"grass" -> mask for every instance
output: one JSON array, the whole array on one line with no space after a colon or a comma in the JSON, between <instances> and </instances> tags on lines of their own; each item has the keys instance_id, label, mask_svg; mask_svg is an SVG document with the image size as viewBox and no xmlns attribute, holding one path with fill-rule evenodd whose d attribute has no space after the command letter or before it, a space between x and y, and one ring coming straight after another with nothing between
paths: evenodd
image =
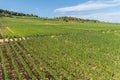
<instances>
[{"instance_id":1,"label":"grass","mask_svg":"<svg viewBox=\"0 0 120 80\"><path fill-rule=\"evenodd\" d=\"M104 35L97 32L91 32L85 33L87 32L82 32L80 33L75 33L64 35L59 35L54 38L52 38L49 36L39 37L39 38L28 41L25 41L25 43L21 43L21 44L30 43L25 47L27 48L31 47L35 52L36 50L36 55L39 56L43 57L46 60L51 64L56 67L59 71L61 71L63 67L69 71L73 74L78 78L84 77L82 78L84 79L91 78L99 80L98 79L104 80L105 79L113 79L118 77L112 77L112 74L120 75L120 74L116 72L116 71L120 70L115 66L117 66L119 65L115 63L116 55L119 55L119 49L120 45L119 41L119 37L113 36L115 35L107 34L105 37ZM82 77L81 75L82 71L84 74ZM53 60L48 59L48 55L49 57ZM94 77L94 78L92 77L93 75ZM50 46L53 45L55 46ZM119 58L118 61L119 63ZM76 38L73 38L74 37ZM94 38L91 38L92 37ZM34 54L35 56L35 53Z\"/></svg>"},{"instance_id":2,"label":"grass","mask_svg":"<svg viewBox=\"0 0 120 80\"><path fill-rule=\"evenodd\" d=\"M29 76L33 77L35 79L37 78L31 71L24 60L22 58L16 50L15 46L13 46L13 45L17 45L21 52L23 52L24 56L31 61L31 65L32 64L34 69L38 71L39 75L44 78L46 77L41 75L43 75L40 71L38 66L26 53L24 49L28 50L28 53L32 55L45 69L46 70L56 79L63 79L63 77L72 80L80 79L85 80L119 80L120 72L120 26L119 24L115 24L99 22L96 23L90 22L81 23L73 22L74 23L68 22L53 21L47 20L41 20L37 18L24 18L20 17L18 18L14 18L2 17L1 19L0 17L0 22L3 27L0 29L3 36L8 37L26 37L31 36L32 38L33 39L29 39L15 42L15 44L13 44L11 41L10 44L26 70L29 74ZM13 64L16 65L11 55L9 55L11 59ZM4 58L5 57L1 54L3 61L3 63L5 63ZM16 70L17 75L19 70ZM15 69L17 69L15 65L14 67ZM7 74L6 71L5 74ZM63 75L62 77L60 76Z\"/></svg>"},{"instance_id":3,"label":"grass","mask_svg":"<svg viewBox=\"0 0 120 80\"><path fill-rule=\"evenodd\" d=\"M9 46L7 44L6 48L7 47L8 56L9 55L12 62L12 64L17 75L19 80L22 79L23 79L20 73L19 74L19 70L16 64L14 59L13 58L11 53L10 50Z\"/></svg>"},{"instance_id":4,"label":"grass","mask_svg":"<svg viewBox=\"0 0 120 80\"><path fill-rule=\"evenodd\" d=\"M75 23L68 22L54 21L46 20L48 21L41 20L37 18L33 19L29 18L24 19L26 18L13 18L4 17L0 18L0 24L1 22L4 27L9 27L12 31L12 32L8 30L6 32L7 32L6 35L9 36L7 35L14 36L29 36L37 34L41 34L42 35L47 34L45 35L52 34L67 33L76 32L80 32L81 30L94 31L98 31L109 32L111 33L115 31L120 32L119 29L120 29L120 25L116 24L97 22L98 23L89 22L81 23L73 22ZM5 31L3 32L5 33Z\"/></svg>"}]
</instances>

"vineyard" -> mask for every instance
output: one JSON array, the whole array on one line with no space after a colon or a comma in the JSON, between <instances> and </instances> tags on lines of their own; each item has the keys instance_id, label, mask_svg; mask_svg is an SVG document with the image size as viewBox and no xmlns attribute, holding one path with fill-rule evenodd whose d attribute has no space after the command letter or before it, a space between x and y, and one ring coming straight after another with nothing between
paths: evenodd
<instances>
[{"instance_id":1,"label":"vineyard","mask_svg":"<svg viewBox=\"0 0 120 80\"><path fill-rule=\"evenodd\" d=\"M11 18L3 17L1 18L0 19L0 70L0 80L119 80L120 78L120 25L118 24L104 23L100 22L96 23L89 22L83 23L76 23L78 22L73 23L56 21L49 21L40 20L36 18L35 19L31 18Z\"/></svg>"}]
</instances>

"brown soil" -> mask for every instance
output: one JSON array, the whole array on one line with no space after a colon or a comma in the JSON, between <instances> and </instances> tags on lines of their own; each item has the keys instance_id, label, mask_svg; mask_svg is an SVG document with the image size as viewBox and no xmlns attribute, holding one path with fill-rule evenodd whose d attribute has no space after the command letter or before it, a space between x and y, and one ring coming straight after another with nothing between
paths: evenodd
<instances>
[{"instance_id":1,"label":"brown soil","mask_svg":"<svg viewBox=\"0 0 120 80\"><path fill-rule=\"evenodd\" d=\"M19 69L20 73L21 74L22 74L23 79L26 80L31 80L33 78L30 78L30 77L26 71L25 70L23 66L15 53L11 46L10 47L12 54L13 57Z\"/></svg>"},{"instance_id":2,"label":"brown soil","mask_svg":"<svg viewBox=\"0 0 120 80\"><path fill-rule=\"evenodd\" d=\"M52 70L56 73L57 73L58 76L63 80L68 80L61 72L56 69L44 59L43 58L39 56L39 57L42 61L43 62L49 67L52 69L50 70ZM43 66L39 63L40 62L33 57L35 56L30 55L28 50L21 44L18 44L23 48L24 52L25 50L27 54L34 59L34 62L40 66L41 68L42 66L43 71L49 75L52 76L49 74L47 73L49 72L45 70L47 69L43 68ZM49 57L48 56L48 58L49 58Z\"/></svg>"},{"instance_id":3,"label":"brown soil","mask_svg":"<svg viewBox=\"0 0 120 80\"><path fill-rule=\"evenodd\" d=\"M14 80L19 79L17 77L14 69L11 61L9 55L8 57L8 53L5 46L2 46L2 50L6 60L5 59L6 63L6 66L8 71L8 75L10 80Z\"/></svg>"},{"instance_id":4,"label":"brown soil","mask_svg":"<svg viewBox=\"0 0 120 80\"><path fill-rule=\"evenodd\" d=\"M0 58L0 80L4 80L4 74L2 65L1 56Z\"/></svg>"}]
</instances>

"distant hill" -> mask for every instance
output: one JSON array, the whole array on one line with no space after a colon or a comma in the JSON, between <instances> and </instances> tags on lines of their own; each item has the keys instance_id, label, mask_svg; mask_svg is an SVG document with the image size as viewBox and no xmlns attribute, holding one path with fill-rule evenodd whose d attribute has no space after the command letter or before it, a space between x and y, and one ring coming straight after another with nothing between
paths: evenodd
<instances>
[{"instance_id":1,"label":"distant hill","mask_svg":"<svg viewBox=\"0 0 120 80\"><path fill-rule=\"evenodd\" d=\"M101 22L97 20L84 19L79 18L75 17L63 16L60 17L49 18L45 17L47 18L43 17L39 17L40 19L45 20L58 21L71 22L78 22L82 23L87 22L92 22L96 23L97 22Z\"/></svg>"},{"instance_id":2,"label":"distant hill","mask_svg":"<svg viewBox=\"0 0 120 80\"><path fill-rule=\"evenodd\" d=\"M67 22L89 22L87 21L92 22L96 22L94 23L99 22L98 20L94 20L84 19L73 17L63 16L61 17L57 17L54 19L61 20Z\"/></svg>"},{"instance_id":3,"label":"distant hill","mask_svg":"<svg viewBox=\"0 0 120 80\"><path fill-rule=\"evenodd\" d=\"M26 14L17 12L11 11L0 9L0 17L3 16L7 17L18 16L28 16L39 17L36 15L30 14Z\"/></svg>"}]
</instances>

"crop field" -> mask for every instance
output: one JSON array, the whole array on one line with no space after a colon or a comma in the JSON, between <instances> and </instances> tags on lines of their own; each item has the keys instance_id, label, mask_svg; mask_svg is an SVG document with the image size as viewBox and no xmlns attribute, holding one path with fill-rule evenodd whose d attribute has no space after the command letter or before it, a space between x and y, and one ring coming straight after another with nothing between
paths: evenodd
<instances>
[{"instance_id":1,"label":"crop field","mask_svg":"<svg viewBox=\"0 0 120 80\"><path fill-rule=\"evenodd\" d=\"M115 24L100 22L95 23L91 22L77 23L79 22L64 22L60 21L42 20L38 18L19 18L15 18L1 17L0 20L0 80L119 80L120 78L120 26L119 24Z\"/></svg>"}]
</instances>

